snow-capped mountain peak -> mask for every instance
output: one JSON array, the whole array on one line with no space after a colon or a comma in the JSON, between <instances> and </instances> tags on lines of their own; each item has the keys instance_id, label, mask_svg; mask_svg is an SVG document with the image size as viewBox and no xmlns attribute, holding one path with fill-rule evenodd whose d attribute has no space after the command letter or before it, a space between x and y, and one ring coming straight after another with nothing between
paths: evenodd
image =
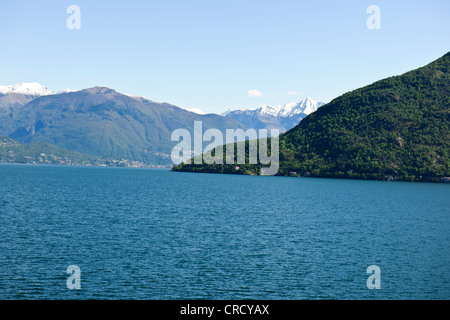
<instances>
[{"instance_id":1,"label":"snow-capped mountain peak","mask_svg":"<svg viewBox=\"0 0 450 320\"><path fill-rule=\"evenodd\" d=\"M203 115L208 114L202 110L198 108L183 108L184 110L198 114Z\"/></svg>"},{"instance_id":2,"label":"snow-capped mountain peak","mask_svg":"<svg viewBox=\"0 0 450 320\"><path fill-rule=\"evenodd\" d=\"M320 106L324 104L325 103L319 102L309 97L308 97L303 100L297 103L292 103L286 104L279 114L279 116L284 117L291 117L298 114L303 114L308 115L311 113L315 112Z\"/></svg>"},{"instance_id":3,"label":"snow-capped mountain peak","mask_svg":"<svg viewBox=\"0 0 450 320\"><path fill-rule=\"evenodd\" d=\"M76 92L77 90L70 89L68 88L64 88L66 89L62 89L57 92L57 94L66 93Z\"/></svg>"},{"instance_id":4,"label":"snow-capped mountain peak","mask_svg":"<svg viewBox=\"0 0 450 320\"><path fill-rule=\"evenodd\" d=\"M36 82L31 82L33 83L21 83L13 85L4 86L0 86L0 93L5 94L12 93L28 95L34 96L38 96L51 95L55 93L49 90L44 86Z\"/></svg>"},{"instance_id":5,"label":"snow-capped mountain peak","mask_svg":"<svg viewBox=\"0 0 450 320\"><path fill-rule=\"evenodd\" d=\"M255 126L259 128L279 128L281 132L288 130L299 123L304 118L311 113L316 111L321 106L324 104L315 100L310 97L307 97L299 102L291 102L284 105L273 106L267 105L253 109L240 109L236 110L230 109L221 115L230 117L242 122L242 123L250 128Z\"/></svg>"},{"instance_id":6,"label":"snow-capped mountain peak","mask_svg":"<svg viewBox=\"0 0 450 320\"><path fill-rule=\"evenodd\" d=\"M229 108L228 110L220 114L222 116L226 116L230 113L234 111L233 108Z\"/></svg>"},{"instance_id":7,"label":"snow-capped mountain peak","mask_svg":"<svg viewBox=\"0 0 450 320\"><path fill-rule=\"evenodd\" d=\"M299 102L291 102L284 105L273 106L267 105L263 105L262 107L250 109L240 109L234 110L231 108L225 112L220 115L226 116L231 113L241 112L256 111L260 115L265 115L279 117L288 117L296 114L303 113L307 115L317 110L320 106L324 104L315 100L310 97L306 97L306 98Z\"/></svg>"},{"instance_id":8,"label":"snow-capped mountain peak","mask_svg":"<svg viewBox=\"0 0 450 320\"><path fill-rule=\"evenodd\" d=\"M265 105L258 109L259 110L259 114L262 115L277 116L283 107L284 106L273 106Z\"/></svg>"}]
</instances>

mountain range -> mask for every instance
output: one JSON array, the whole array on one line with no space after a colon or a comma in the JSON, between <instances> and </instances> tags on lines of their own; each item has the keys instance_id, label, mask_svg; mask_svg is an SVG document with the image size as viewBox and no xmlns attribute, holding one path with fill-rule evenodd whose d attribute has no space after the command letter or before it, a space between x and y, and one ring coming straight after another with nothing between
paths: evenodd
<instances>
[{"instance_id":1,"label":"mountain range","mask_svg":"<svg viewBox=\"0 0 450 320\"><path fill-rule=\"evenodd\" d=\"M278 129L280 133L288 130L299 124L300 121L324 104L323 102L319 102L309 97L299 102L293 102L283 105L273 106L265 105L259 108L247 109L241 109L235 110L231 109L221 114L238 121L250 128L259 129Z\"/></svg>"},{"instance_id":2,"label":"mountain range","mask_svg":"<svg viewBox=\"0 0 450 320\"><path fill-rule=\"evenodd\" d=\"M203 121L203 129L216 128L225 133L225 129L247 129L278 128L282 132L294 126L308 114L316 110L322 104L310 98L297 103L273 107L267 106L251 110L231 110L222 115L207 114L198 109L183 109L167 103L158 103L143 97L123 94L105 86L100 86L77 91L66 88L55 93L39 83L33 82L14 85L0 86L0 136L10 137L20 143L42 142L56 146L52 150L56 152L59 148L102 159L121 159L154 165L171 165L171 151L176 142L171 142L171 134L175 129L184 128L192 132L194 121ZM27 150L22 148L20 154Z\"/></svg>"},{"instance_id":3,"label":"mountain range","mask_svg":"<svg viewBox=\"0 0 450 320\"><path fill-rule=\"evenodd\" d=\"M177 142L171 142L171 134L176 129L183 128L193 132L194 121L202 121L204 130L215 128L224 132L229 128L247 128L234 119L214 114L202 115L188 111L167 103L158 103L142 97L135 97L119 93L107 87L94 87L78 91L66 90L61 93L54 93L37 84L23 84L15 86L1 87L0 102L0 136L8 136L23 144L37 141L49 143L62 148L93 156L111 159L126 159L154 165L171 164L170 156L172 148Z\"/></svg>"}]
</instances>

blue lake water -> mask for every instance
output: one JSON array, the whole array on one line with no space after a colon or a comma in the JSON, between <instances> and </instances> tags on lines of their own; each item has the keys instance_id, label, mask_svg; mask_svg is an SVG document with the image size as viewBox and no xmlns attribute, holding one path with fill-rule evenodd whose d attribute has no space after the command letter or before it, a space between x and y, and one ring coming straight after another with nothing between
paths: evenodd
<instances>
[{"instance_id":1,"label":"blue lake water","mask_svg":"<svg viewBox=\"0 0 450 320\"><path fill-rule=\"evenodd\" d=\"M407 183L305 178L176 173L165 170L12 165L2 164L0 171L0 299L334 299L450 299L450 184ZM66 272L69 265L78 265L81 271L81 290L69 290L65 282L69 276ZM381 289L368 290L366 283L369 276L366 271L369 265L377 265L381 270Z\"/></svg>"}]
</instances>

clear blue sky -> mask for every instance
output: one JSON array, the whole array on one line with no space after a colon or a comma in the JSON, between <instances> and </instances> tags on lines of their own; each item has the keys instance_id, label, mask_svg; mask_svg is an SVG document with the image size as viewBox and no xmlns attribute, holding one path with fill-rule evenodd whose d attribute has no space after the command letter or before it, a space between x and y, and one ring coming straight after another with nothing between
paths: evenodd
<instances>
[{"instance_id":1,"label":"clear blue sky","mask_svg":"<svg viewBox=\"0 0 450 320\"><path fill-rule=\"evenodd\" d=\"M55 91L65 88L80 89L103 84L124 93L144 96L158 102L167 102L186 108L199 108L208 112L222 112L230 107L239 108L299 101L307 95L325 103L344 93L388 76L400 74L426 64L450 51L450 0L406 1L353 0L331 1L274 1L253 0L199 1L184 0L146 1L104 1L90 0L24 1L17 0L0 2L0 86L22 82L38 82ZM67 6L77 4L81 10L81 30L69 30L66 26ZM367 7L374 4L381 8L381 30L370 30L366 27ZM248 97L248 89L263 92L261 97ZM298 92L291 96L286 92Z\"/></svg>"}]
</instances>

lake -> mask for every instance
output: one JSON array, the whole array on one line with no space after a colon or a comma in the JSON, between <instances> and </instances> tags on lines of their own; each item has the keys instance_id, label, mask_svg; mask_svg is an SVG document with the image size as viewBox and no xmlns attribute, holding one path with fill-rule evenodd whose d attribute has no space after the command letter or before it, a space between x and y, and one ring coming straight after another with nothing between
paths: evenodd
<instances>
[{"instance_id":1,"label":"lake","mask_svg":"<svg viewBox=\"0 0 450 320\"><path fill-rule=\"evenodd\" d=\"M282 177L274 177L181 173L158 169L106 168L1 164L0 172L0 299L308 299L450 299L450 184L439 184ZM75 264L81 270L79 291L67 289L67 267ZM380 268L381 288L369 290L367 286L367 267L374 264Z\"/></svg>"}]
</instances>

